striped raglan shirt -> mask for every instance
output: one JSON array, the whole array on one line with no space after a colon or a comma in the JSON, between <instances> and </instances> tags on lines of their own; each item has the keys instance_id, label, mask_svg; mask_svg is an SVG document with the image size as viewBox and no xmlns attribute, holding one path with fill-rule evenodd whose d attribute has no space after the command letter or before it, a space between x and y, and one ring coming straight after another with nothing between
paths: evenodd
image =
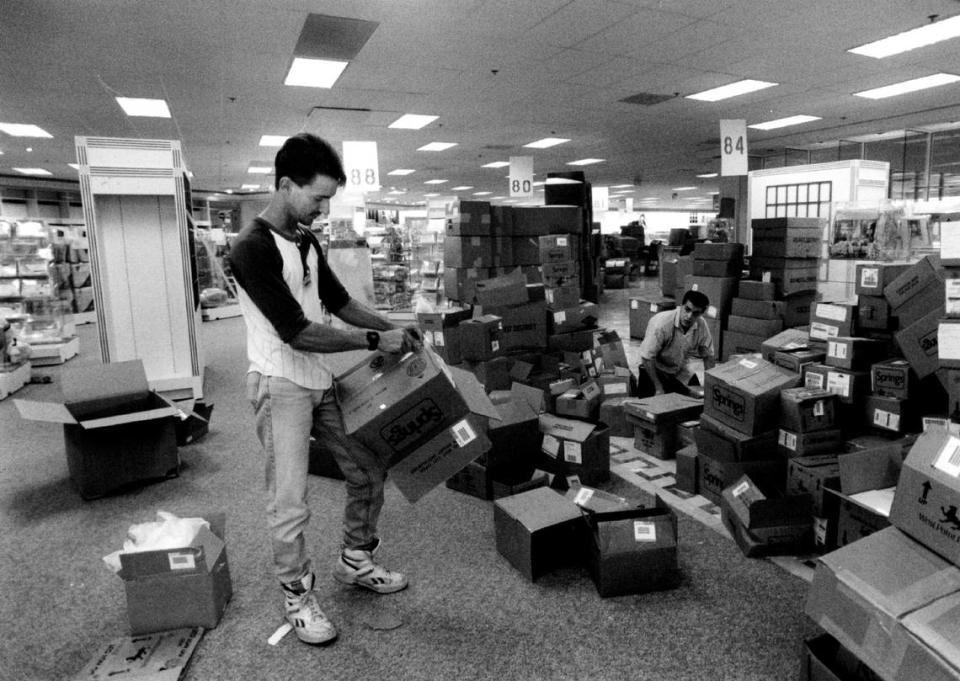
<instances>
[{"instance_id":1,"label":"striped raglan shirt","mask_svg":"<svg viewBox=\"0 0 960 681\"><path fill-rule=\"evenodd\" d=\"M323 323L323 307L334 314L349 301L349 294L329 267L314 236L300 227L300 245L272 230L266 221L256 217L234 240L228 257L231 270L237 282L239 303L247 329L247 351L250 371L270 376L280 376L309 389L328 389L332 384L332 373L322 353L299 351L290 346L289 342L312 322ZM310 274L309 283L304 282L304 257Z\"/></svg>"}]
</instances>

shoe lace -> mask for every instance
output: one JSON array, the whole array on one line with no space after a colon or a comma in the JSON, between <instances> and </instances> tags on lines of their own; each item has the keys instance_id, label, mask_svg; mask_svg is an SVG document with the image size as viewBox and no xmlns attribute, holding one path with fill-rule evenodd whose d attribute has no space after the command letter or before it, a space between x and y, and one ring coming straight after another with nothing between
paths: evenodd
<instances>
[{"instance_id":1,"label":"shoe lace","mask_svg":"<svg viewBox=\"0 0 960 681\"><path fill-rule=\"evenodd\" d=\"M325 619L325 615L319 605L319 603L316 597L313 593L309 593L301 599L301 608L306 610L311 619Z\"/></svg>"}]
</instances>

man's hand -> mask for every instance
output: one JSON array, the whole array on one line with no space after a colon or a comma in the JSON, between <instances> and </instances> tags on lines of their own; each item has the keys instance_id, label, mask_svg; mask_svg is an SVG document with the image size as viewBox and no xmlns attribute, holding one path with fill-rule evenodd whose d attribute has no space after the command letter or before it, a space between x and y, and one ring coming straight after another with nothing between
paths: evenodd
<instances>
[{"instance_id":1,"label":"man's hand","mask_svg":"<svg viewBox=\"0 0 960 681\"><path fill-rule=\"evenodd\" d=\"M380 338L378 349L388 353L395 354L405 352L406 342L406 330L402 329L391 329L391 330L379 332Z\"/></svg>"},{"instance_id":2,"label":"man's hand","mask_svg":"<svg viewBox=\"0 0 960 681\"><path fill-rule=\"evenodd\" d=\"M415 326L409 326L403 329L404 335L404 341L403 352L414 352L418 353L422 350L423 345L418 328Z\"/></svg>"}]
</instances>

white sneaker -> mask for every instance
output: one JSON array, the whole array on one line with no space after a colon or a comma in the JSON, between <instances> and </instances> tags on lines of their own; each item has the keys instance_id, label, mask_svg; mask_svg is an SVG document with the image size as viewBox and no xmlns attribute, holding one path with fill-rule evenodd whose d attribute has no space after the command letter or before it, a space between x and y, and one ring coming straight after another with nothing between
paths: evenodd
<instances>
[{"instance_id":1,"label":"white sneaker","mask_svg":"<svg viewBox=\"0 0 960 681\"><path fill-rule=\"evenodd\" d=\"M381 594L393 593L408 587L408 580L402 573L389 570L373 561L373 555L380 545L378 540L378 545L369 551L353 549L343 549L333 572L334 578L341 583L359 586Z\"/></svg>"},{"instance_id":2,"label":"white sneaker","mask_svg":"<svg viewBox=\"0 0 960 681\"><path fill-rule=\"evenodd\" d=\"M330 643L339 636L337 630L321 609L315 593L313 592L314 574L310 572L299 580L282 585L285 599L284 607L286 620L290 623L299 639L306 643L317 645Z\"/></svg>"}]
</instances>

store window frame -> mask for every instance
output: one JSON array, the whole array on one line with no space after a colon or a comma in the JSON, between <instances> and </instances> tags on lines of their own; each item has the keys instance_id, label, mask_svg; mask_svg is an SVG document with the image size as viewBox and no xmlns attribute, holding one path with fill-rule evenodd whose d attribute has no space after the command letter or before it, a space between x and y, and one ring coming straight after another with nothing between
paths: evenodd
<instances>
[{"instance_id":1,"label":"store window frame","mask_svg":"<svg viewBox=\"0 0 960 681\"><path fill-rule=\"evenodd\" d=\"M786 184L782 185L771 185L766 188L765 201L765 218L790 217L818 217L829 218L832 200L832 181L821 181L819 182Z\"/></svg>"}]
</instances>

